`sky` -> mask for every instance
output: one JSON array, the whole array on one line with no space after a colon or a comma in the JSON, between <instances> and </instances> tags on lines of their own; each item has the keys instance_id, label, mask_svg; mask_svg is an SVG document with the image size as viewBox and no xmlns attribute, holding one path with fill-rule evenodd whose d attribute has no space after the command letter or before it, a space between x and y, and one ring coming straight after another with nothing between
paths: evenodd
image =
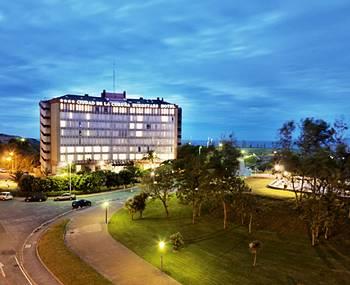
<instances>
[{"instance_id":1,"label":"sky","mask_svg":"<svg viewBox=\"0 0 350 285\"><path fill-rule=\"evenodd\" d=\"M334 0L234 1L178 0L120 1L100 0L91 1L77 0L15 0L17 1L0 1L0 133L14 134L26 137L39 138L39 101L68 94L86 94L98 97L103 89L113 91L113 61L116 67L116 90L127 90L128 96L149 98L162 97L169 102L175 103L183 108L183 138L196 139L217 138L232 133L240 140L276 140L277 129L287 120L297 120L307 117L321 118L330 121L342 117L346 122L350 122L350 1Z\"/></svg>"}]
</instances>

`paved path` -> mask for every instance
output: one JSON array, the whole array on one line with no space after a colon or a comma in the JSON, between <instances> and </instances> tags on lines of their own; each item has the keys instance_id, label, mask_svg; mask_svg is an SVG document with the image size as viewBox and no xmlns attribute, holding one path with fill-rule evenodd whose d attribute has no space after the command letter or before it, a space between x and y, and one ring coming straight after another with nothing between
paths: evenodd
<instances>
[{"instance_id":1,"label":"paved path","mask_svg":"<svg viewBox=\"0 0 350 285\"><path fill-rule=\"evenodd\" d=\"M108 232L104 219L104 209L100 207L94 207L79 215L74 216L69 224L66 236L66 244L78 255L85 261L110 280L115 284L122 285L179 285L179 283L150 264L141 258L124 246L113 239ZM110 207L109 212L111 213L122 207L122 202L113 202L113 207Z\"/></svg>"}]
</instances>

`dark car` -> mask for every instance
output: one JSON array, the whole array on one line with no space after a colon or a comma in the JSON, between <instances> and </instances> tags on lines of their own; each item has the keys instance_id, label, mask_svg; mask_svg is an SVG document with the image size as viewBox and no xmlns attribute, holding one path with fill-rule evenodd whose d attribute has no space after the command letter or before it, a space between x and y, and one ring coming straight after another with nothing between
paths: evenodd
<instances>
[{"instance_id":1,"label":"dark car","mask_svg":"<svg viewBox=\"0 0 350 285\"><path fill-rule=\"evenodd\" d=\"M43 194L37 193L39 194L33 194L26 197L24 201L27 202L42 202L47 200L47 196Z\"/></svg>"},{"instance_id":2,"label":"dark car","mask_svg":"<svg viewBox=\"0 0 350 285\"><path fill-rule=\"evenodd\" d=\"M83 199L75 201L72 202L72 208L75 209L85 207L90 207L91 205L91 201Z\"/></svg>"}]
</instances>

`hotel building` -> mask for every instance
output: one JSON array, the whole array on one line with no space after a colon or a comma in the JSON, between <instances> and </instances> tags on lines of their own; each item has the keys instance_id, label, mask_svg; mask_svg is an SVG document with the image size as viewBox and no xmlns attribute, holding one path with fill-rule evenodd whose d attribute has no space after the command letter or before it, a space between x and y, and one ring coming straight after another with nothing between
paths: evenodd
<instances>
[{"instance_id":1,"label":"hotel building","mask_svg":"<svg viewBox=\"0 0 350 285\"><path fill-rule=\"evenodd\" d=\"M67 95L40 102L40 158L42 171L55 174L58 168L62 167L68 163L74 163L78 170L84 167L94 170L102 165L111 169L115 166L125 165L133 161L142 160L150 151L154 151L159 162L176 158L177 147L181 142L181 127L182 113L181 108L174 104L166 102L162 98L152 99L134 99L126 98L126 92L120 93L109 93L104 90L99 98L86 95Z\"/></svg>"}]
</instances>

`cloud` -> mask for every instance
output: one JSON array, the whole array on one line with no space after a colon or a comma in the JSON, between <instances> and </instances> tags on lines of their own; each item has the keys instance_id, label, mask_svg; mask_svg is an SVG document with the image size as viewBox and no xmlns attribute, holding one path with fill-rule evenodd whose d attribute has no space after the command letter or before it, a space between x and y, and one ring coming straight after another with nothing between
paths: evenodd
<instances>
[{"instance_id":1,"label":"cloud","mask_svg":"<svg viewBox=\"0 0 350 285\"><path fill-rule=\"evenodd\" d=\"M338 0L327 3L315 0L304 2L288 0L278 5L273 1L223 1L219 3L211 1L176 1L154 0L133 3L125 0L114 2L103 0L92 2L77 0L39 0L31 3L24 1L4 1L0 5L0 92L3 110L0 114L0 132L12 132L15 123L18 135L37 136L39 127L37 117L39 100L69 93L87 93L98 96L102 89L112 89L112 68L115 60L117 69L117 89L127 90L131 96L162 97L183 107L184 137L198 139L214 136L219 137L224 132L233 131L240 139L273 139L277 128L287 119L298 119L308 116L324 117L330 120L343 114L349 121L348 111L350 107L349 92L350 62L348 33L350 5L348 1Z\"/></svg>"}]
</instances>

